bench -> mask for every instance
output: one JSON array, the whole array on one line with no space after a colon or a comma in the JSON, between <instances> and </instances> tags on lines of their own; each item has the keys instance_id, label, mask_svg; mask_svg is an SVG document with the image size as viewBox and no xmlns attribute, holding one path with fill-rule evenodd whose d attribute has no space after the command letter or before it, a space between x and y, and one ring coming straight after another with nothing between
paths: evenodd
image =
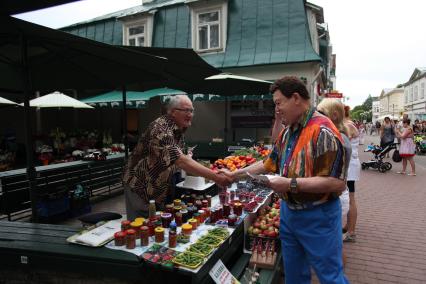
<instances>
[{"instance_id":1,"label":"bench","mask_svg":"<svg viewBox=\"0 0 426 284\"><path fill-rule=\"evenodd\" d=\"M36 196L39 197L49 194L53 194L65 187L71 190L77 185L80 184L90 192L90 197L100 196L108 196L112 194L112 190L121 186L121 175L124 161L124 157L115 157L102 161L83 161L66 164L66 163L53 167L38 167L35 183ZM29 182L27 177L25 171L17 172L15 170L13 175L9 175L3 174L0 178L0 214L6 215L9 221L21 219L31 215L31 204L29 188Z\"/></svg>"}]
</instances>

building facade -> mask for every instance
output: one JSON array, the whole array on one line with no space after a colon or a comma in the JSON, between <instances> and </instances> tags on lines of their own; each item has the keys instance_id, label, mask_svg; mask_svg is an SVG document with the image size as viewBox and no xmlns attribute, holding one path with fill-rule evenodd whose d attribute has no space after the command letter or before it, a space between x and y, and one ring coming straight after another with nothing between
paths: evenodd
<instances>
[{"instance_id":1,"label":"building facade","mask_svg":"<svg viewBox=\"0 0 426 284\"><path fill-rule=\"evenodd\" d=\"M376 123L377 120L379 120L380 114L380 101L379 97L373 97L372 106L372 123Z\"/></svg>"},{"instance_id":2,"label":"building facade","mask_svg":"<svg viewBox=\"0 0 426 284\"><path fill-rule=\"evenodd\" d=\"M166 0L144 0L141 5L68 26L61 29L79 36L114 45L179 48L192 48L208 63L224 72L273 81L286 75L295 75L304 80L312 96L312 104L317 105L319 94L330 89L335 70L335 64L331 65L332 50L328 28L324 20L323 9L304 0L214 0L210 1ZM189 139L202 140L209 140L213 137L227 137L229 141L250 137L258 140L269 134L269 128L234 127L233 122L242 110L250 110L250 113L268 113L272 122L274 112L273 104L260 101L253 103L238 103L227 105L217 102L215 114L212 107L201 104L197 104L197 120L188 133ZM217 121L218 128L209 133L205 132L206 126L204 122L209 123L213 120ZM217 117L217 110L221 113L229 113L229 118ZM149 122L142 120L140 129Z\"/></svg>"},{"instance_id":3,"label":"building facade","mask_svg":"<svg viewBox=\"0 0 426 284\"><path fill-rule=\"evenodd\" d=\"M404 84L404 109L406 114L408 114L409 118L413 121L417 119L422 120L426 120L426 99L425 95L426 75L426 68L417 67L414 71L408 82Z\"/></svg>"},{"instance_id":4,"label":"building facade","mask_svg":"<svg viewBox=\"0 0 426 284\"><path fill-rule=\"evenodd\" d=\"M379 97L380 103L380 115L378 118L381 122L385 117L389 117L392 119L400 119L404 111L404 88L389 88L387 89L383 89Z\"/></svg>"}]
</instances>

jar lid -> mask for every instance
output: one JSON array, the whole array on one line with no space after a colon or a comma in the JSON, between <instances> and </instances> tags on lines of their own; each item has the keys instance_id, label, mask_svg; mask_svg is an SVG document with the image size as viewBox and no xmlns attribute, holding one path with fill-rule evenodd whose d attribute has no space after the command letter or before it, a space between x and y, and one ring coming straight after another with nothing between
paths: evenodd
<instances>
[{"instance_id":1,"label":"jar lid","mask_svg":"<svg viewBox=\"0 0 426 284\"><path fill-rule=\"evenodd\" d=\"M198 210L198 213L201 215L205 213L205 211L203 210Z\"/></svg>"},{"instance_id":2,"label":"jar lid","mask_svg":"<svg viewBox=\"0 0 426 284\"><path fill-rule=\"evenodd\" d=\"M176 203L180 203L181 201L181 199L175 199L174 202Z\"/></svg>"},{"instance_id":3,"label":"jar lid","mask_svg":"<svg viewBox=\"0 0 426 284\"><path fill-rule=\"evenodd\" d=\"M188 220L189 223L198 222L196 219L192 218Z\"/></svg>"},{"instance_id":4,"label":"jar lid","mask_svg":"<svg viewBox=\"0 0 426 284\"><path fill-rule=\"evenodd\" d=\"M116 232L114 235L115 238L120 237L125 237L126 236L126 232L124 231L118 231L120 232Z\"/></svg>"},{"instance_id":5,"label":"jar lid","mask_svg":"<svg viewBox=\"0 0 426 284\"><path fill-rule=\"evenodd\" d=\"M180 206L175 206L174 209L176 210L180 210L183 208Z\"/></svg>"},{"instance_id":6,"label":"jar lid","mask_svg":"<svg viewBox=\"0 0 426 284\"><path fill-rule=\"evenodd\" d=\"M237 217L237 215L233 214L232 214L228 216L228 219L236 219Z\"/></svg>"},{"instance_id":7,"label":"jar lid","mask_svg":"<svg viewBox=\"0 0 426 284\"><path fill-rule=\"evenodd\" d=\"M173 204L168 204L164 206L167 208L173 208Z\"/></svg>"},{"instance_id":8,"label":"jar lid","mask_svg":"<svg viewBox=\"0 0 426 284\"><path fill-rule=\"evenodd\" d=\"M132 227L138 227L142 226L143 223L142 222L138 222L134 221L135 222L131 222L130 225Z\"/></svg>"},{"instance_id":9,"label":"jar lid","mask_svg":"<svg viewBox=\"0 0 426 284\"><path fill-rule=\"evenodd\" d=\"M188 211L187 209L181 209L180 212L181 214L185 214L189 212Z\"/></svg>"},{"instance_id":10,"label":"jar lid","mask_svg":"<svg viewBox=\"0 0 426 284\"><path fill-rule=\"evenodd\" d=\"M170 213L162 213L161 216L163 218L171 218L172 216L172 214Z\"/></svg>"},{"instance_id":11,"label":"jar lid","mask_svg":"<svg viewBox=\"0 0 426 284\"><path fill-rule=\"evenodd\" d=\"M139 218L135 218L134 222L139 222L143 224L145 220L145 218L141 217L137 217Z\"/></svg>"},{"instance_id":12,"label":"jar lid","mask_svg":"<svg viewBox=\"0 0 426 284\"><path fill-rule=\"evenodd\" d=\"M155 232L160 233L164 232L165 231L164 228L160 227L156 227L155 230Z\"/></svg>"},{"instance_id":13,"label":"jar lid","mask_svg":"<svg viewBox=\"0 0 426 284\"><path fill-rule=\"evenodd\" d=\"M125 223L126 225L132 223L128 220L124 220L120 223L124 225Z\"/></svg>"},{"instance_id":14,"label":"jar lid","mask_svg":"<svg viewBox=\"0 0 426 284\"><path fill-rule=\"evenodd\" d=\"M126 229L126 234L129 235L137 234L135 233L137 232L133 229L128 229L127 231Z\"/></svg>"},{"instance_id":15,"label":"jar lid","mask_svg":"<svg viewBox=\"0 0 426 284\"><path fill-rule=\"evenodd\" d=\"M146 226L143 226L139 229L142 231L146 231L150 229Z\"/></svg>"},{"instance_id":16,"label":"jar lid","mask_svg":"<svg viewBox=\"0 0 426 284\"><path fill-rule=\"evenodd\" d=\"M183 224L181 228L184 230L187 230L192 229L192 225L190 224L185 223L187 224Z\"/></svg>"}]
</instances>

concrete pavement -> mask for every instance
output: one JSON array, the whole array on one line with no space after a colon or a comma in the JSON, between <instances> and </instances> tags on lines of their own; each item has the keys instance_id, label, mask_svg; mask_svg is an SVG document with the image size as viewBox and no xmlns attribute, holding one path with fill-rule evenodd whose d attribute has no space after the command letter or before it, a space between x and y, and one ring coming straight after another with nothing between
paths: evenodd
<instances>
[{"instance_id":1,"label":"concrete pavement","mask_svg":"<svg viewBox=\"0 0 426 284\"><path fill-rule=\"evenodd\" d=\"M356 232L357 237L355 243L344 243L344 247L347 254L347 263L345 271L351 283L426 283L426 168L424 167L426 156L415 156L417 177L396 174L402 167L401 163L394 163L391 171L383 173L371 169L362 171L360 181L356 183L356 195L358 206L358 218ZM363 144L360 148L360 161L367 161L372 157L371 153L364 153L363 149L367 146ZM366 136L366 143L378 143L378 136Z\"/></svg>"}]
</instances>

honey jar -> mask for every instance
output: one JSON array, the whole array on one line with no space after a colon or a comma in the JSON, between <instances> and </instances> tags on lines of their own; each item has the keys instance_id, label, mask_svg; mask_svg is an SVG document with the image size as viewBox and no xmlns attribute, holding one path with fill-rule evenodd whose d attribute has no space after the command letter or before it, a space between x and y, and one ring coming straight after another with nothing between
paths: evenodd
<instances>
[{"instance_id":1,"label":"honey jar","mask_svg":"<svg viewBox=\"0 0 426 284\"><path fill-rule=\"evenodd\" d=\"M191 219L189 219L188 222L192 227L192 230L196 230L197 228L198 220L193 218Z\"/></svg>"},{"instance_id":2,"label":"honey jar","mask_svg":"<svg viewBox=\"0 0 426 284\"><path fill-rule=\"evenodd\" d=\"M182 227L182 232L183 234L188 236L191 235L192 231L192 225L190 224L183 224Z\"/></svg>"}]
</instances>

